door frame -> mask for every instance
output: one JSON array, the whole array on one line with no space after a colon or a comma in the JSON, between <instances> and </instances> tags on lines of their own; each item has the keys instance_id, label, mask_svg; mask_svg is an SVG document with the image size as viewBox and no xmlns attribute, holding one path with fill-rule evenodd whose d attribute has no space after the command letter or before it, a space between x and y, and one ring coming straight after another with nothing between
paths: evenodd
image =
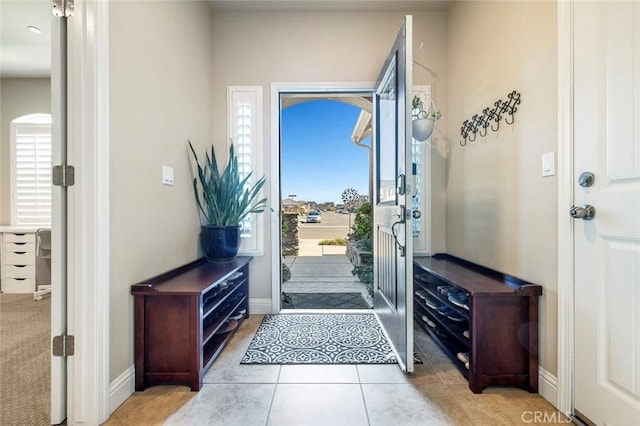
<instances>
[{"instance_id":1,"label":"door frame","mask_svg":"<svg viewBox=\"0 0 640 426\"><path fill-rule=\"evenodd\" d=\"M574 88L573 71L574 62L573 49L574 42L573 31L573 20L574 0L557 1L557 62L558 149L558 210L557 215L558 237L558 264L557 275L558 302L557 381L557 394L555 404L559 410L569 415L574 414L574 388L575 366L573 362L574 354L574 321L575 317L574 296L575 292L574 265L574 223L568 212L574 201L574 116L573 93Z\"/></svg>"},{"instance_id":2,"label":"door frame","mask_svg":"<svg viewBox=\"0 0 640 426\"><path fill-rule=\"evenodd\" d=\"M51 290L50 294L51 304L50 339L66 332L67 324L67 300L66 273L66 224L66 194L62 189L52 188L51 243ZM51 71L51 105L52 125L51 130L52 154L51 159L53 164L62 164L62 158L66 156L67 147L63 138L66 133L65 127L56 121L66 120L66 80L62 80L67 76L63 71L63 59L63 47L67 41L66 30L66 22L61 18L52 19L51 36L52 62ZM66 359L55 357L50 352L50 412L51 424L59 424L67 418L67 366Z\"/></svg>"},{"instance_id":3,"label":"door frame","mask_svg":"<svg viewBox=\"0 0 640 426\"><path fill-rule=\"evenodd\" d=\"M270 86L271 103L270 112L270 148L269 160L271 168L271 193L270 197L274 211L271 215L271 236L270 240L271 264L271 281L272 285L271 300L271 313L275 314L281 311L281 258L281 208L280 204L281 196L280 151L280 94L285 93L338 93L361 92L369 91L373 93L375 86L375 82L361 82L272 82Z\"/></svg>"},{"instance_id":4,"label":"door frame","mask_svg":"<svg viewBox=\"0 0 640 426\"><path fill-rule=\"evenodd\" d=\"M68 228L67 262L68 268L67 297L67 333L75 336L75 354L67 358L67 424L90 425L103 423L110 415L109 350L110 275L109 164L109 3L101 0L75 0L74 15L67 21L68 51L68 163L76 168L75 184L68 189Z\"/></svg>"}]
</instances>

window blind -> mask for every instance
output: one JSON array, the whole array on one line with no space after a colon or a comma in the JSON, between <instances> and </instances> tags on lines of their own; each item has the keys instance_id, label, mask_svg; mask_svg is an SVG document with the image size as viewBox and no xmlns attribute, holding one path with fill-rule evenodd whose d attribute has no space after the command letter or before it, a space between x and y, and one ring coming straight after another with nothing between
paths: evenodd
<instances>
[{"instance_id":1,"label":"window blind","mask_svg":"<svg viewBox=\"0 0 640 426\"><path fill-rule=\"evenodd\" d=\"M247 185L251 185L263 175L262 170L261 146L262 142L262 86L229 86L228 91L227 109L228 117L228 142L233 144L237 156L240 175L243 179L253 171ZM241 231L242 242L240 248L240 254L262 254L263 250L262 240L263 230L262 215L256 215L252 214L243 221Z\"/></svg>"},{"instance_id":2,"label":"window blind","mask_svg":"<svg viewBox=\"0 0 640 426\"><path fill-rule=\"evenodd\" d=\"M14 124L14 144L13 149L14 157L12 182L13 182L12 194L13 218L12 222L17 225L51 225L52 192L51 167L52 148L51 141L51 125Z\"/></svg>"}]
</instances>

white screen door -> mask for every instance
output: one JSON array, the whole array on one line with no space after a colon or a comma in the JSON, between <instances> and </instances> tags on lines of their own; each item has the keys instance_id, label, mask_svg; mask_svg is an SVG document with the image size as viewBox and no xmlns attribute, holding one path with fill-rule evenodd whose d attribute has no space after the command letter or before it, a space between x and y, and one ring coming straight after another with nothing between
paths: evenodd
<instances>
[{"instance_id":1,"label":"white screen door","mask_svg":"<svg viewBox=\"0 0 640 426\"><path fill-rule=\"evenodd\" d=\"M413 349L412 260L413 256L411 226L411 198L407 175L411 175L411 145L412 141L410 103L408 88L412 87L412 16L406 16L378 79L374 96L374 199L374 301L375 313L399 358L398 362L403 371L413 372Z\"/></svg>"},{"instance_id":2,"label":"white screen door","mask_svg":"<svg viewBox=\"0 0 640 426\"><path fill-rule=\"evenodd\" d=\"M67 272L66 239L66 219L67 205L66 188L58 186L52 187L51 260L51 338L66 333L67 328L66 313L67 294L66 289ZM52 114L52 164L66 164L66 155L67 104L66 63L67 59L66 50L67 37L66 26L66 18L52 17L52 61L51 84ZM66 383L66 358L51 356L51 424L60 424L66 419L66 413L67 390Z\"/></svg>"},{"instance_id":3,"label":"white screen door","mask_svg":"<svg viewBox=\"0 0 640 426\"><path fill-rule=\"evenodd\" d=\"M589 2L575 1L574 6L574 197L576 209L570 213L574 218L575 286L575 410L579 417L584 417L599 425L621 425L638 424L640 411L640 3L632 1L621 2ZM594 206L595 216L591 220L581 217L588 213L586 205Z\"/></svg>"}]
</instances>

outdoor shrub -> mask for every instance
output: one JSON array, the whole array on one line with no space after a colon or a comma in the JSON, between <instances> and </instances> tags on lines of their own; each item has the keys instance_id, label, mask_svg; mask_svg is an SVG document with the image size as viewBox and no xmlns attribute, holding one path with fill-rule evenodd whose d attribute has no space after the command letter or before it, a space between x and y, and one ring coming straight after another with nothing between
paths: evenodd
<instances>
[{"instance_id":1,"label":"outdoor shrub","mask_svg":"<svg viewBox=\"0 0 640 426\"><path fill-rule=\"evenodd\" d=\"M287 281L291 278L291 272L289 267L284 263L282 263L282 283L286 282Z\"/></svg>"},{"instance_id":2,"label":"outdoor shrub","mask_svg":"<svg viewBox=\"0 0 640 426\"><path fill-rule=\"evenodd\" d=\"M373 262L368 262L361 265L362 266L357 266L352 270L352 274L358 277L359 281L365 284L365 288L366 288L370 296L373 296Z\"/></svg>"},{"instance_id":3,"label":"outdoor shrub","mask_svg":"<svg viewBox=\"0 0 640 426\"><path fill-rule=\"evenodd\" d=\"M370 234L357 241L357 248L363 252L372 252L372 235Z\"/></svg>"},{"instance_id":4,"label":"outdoor shrub","mask_svg":"<svg viewBox=\"0 0 640 426\"><path fill-rule=\"evenodd\" d=\"M368 236L370 237L372 229L372 211L370 203L363 203L357 210L353 225L352 226L352 231L349 237L354 240L359 240Z\"/></svg>"},{"instance_id":5,"label":"outdoor shrub","mask_svg":"<svg viewBox=\"0 0 640 426\"><path fill-rule=\"evenodd\" d=\"M320 245L343 246L347 245L346 244L347 239L338 237L331 240L322 240L317 244Z\"/></svg>"}]
</instances>

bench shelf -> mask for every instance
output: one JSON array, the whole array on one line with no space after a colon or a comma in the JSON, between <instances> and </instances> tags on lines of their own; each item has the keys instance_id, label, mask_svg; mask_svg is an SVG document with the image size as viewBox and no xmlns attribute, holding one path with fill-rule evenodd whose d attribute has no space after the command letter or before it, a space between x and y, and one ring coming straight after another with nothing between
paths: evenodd
<instances>
[{"instance_id":1,"label":"bench shelf","mask_svg":"<svg viewBox=\"0 0 640 426\"><path fill-rule=\"evenodd\" d=\"M233 261L224 263L211 263L201 259L131 286L131 292L134 297L134 339L136 391L140 391L150 386L161 384L181 384L190 386L191 390L196 391L200 389L204 375L242 323L249 315L249 263L252 257L239 257Z\"/></svg>"},{"instance_id":2,"label":"bench shelf","mask_svg":"<svg viewBox=\"0 0 640 426\"><path fill-rule=\"evenodd\" d=\"M515 385L532 392L538 392L538 298L542 293L542 287L446 254L437 254L429 257L418 257L414 259L414 304L415 320L433 339L469 381L469 387L475 393L481 393L484 388L490 385ZM443 291L447 285L454 292L468 293L468 309L452 302ZM458 354L468 354L468 364L464 362ZM444 310L449 316L440 313Z\"/></svg>"}]
</instances>

